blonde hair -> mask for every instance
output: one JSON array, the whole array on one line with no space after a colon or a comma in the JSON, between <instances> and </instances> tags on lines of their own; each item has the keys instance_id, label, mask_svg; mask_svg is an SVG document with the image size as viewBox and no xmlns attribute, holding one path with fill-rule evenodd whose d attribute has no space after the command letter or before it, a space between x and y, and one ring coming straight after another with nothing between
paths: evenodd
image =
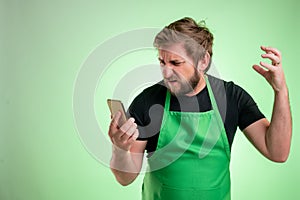
<instances>
[{"instance_id":1,"label":"blonde hair","mask_svg":"<svg viewBox=\"0 0 300 200\"><path fill-rule=\"evenodd\" d=\"M187 54L194 60L194 64L197 65L198 61L204 58L206 51L210 54L211 58L213 54L212 50L213 42L213 35L205 25L204 20L197 24L193 18L185 17L170 24L164 28L157 34L155 38L153 43L156 48L159 48L176 44L183 44L184 47ZM210 62L208 66L205 72L210 68Z\"/></svg>"}]
</instances>

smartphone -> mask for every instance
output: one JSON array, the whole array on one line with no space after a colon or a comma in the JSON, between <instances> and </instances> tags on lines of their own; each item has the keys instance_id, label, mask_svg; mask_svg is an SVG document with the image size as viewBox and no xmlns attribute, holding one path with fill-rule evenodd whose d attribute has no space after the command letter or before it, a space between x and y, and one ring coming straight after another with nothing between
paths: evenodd
<instances>
[{"instance_id":1,"label":"smartphone","mask_svg":"<svg viewBox=\"0 0 300 200\"><path fill-rule=\"evenodd\" d=\"M109 107L112 117L113 116L119 111L121 112L121 116L119 121L118 124L120 126L122 126L127 120L127 118L125 110L123 104L120 100L112 99L107 99L107 103Z\"/></svg>"}]
</instances>

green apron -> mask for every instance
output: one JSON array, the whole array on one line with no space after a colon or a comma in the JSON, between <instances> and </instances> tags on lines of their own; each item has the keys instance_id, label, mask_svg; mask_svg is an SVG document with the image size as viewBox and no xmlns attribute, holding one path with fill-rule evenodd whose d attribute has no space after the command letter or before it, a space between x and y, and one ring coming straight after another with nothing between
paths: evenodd
<instances>
[{"instance_id":1,"label":"green apron","mask_svg":"<svg viewBox=\"0 0 300 200\"><path fill-rule=\"evenodd\" d=\"M205 112L180 112L170 111L170 92L167 91L162 124L156 150L148 160L148 171L145 175L142 190L142 200L230 200L230 174L229 170L230 156L230 151L225 129L211 88L207 77L205 76L207 86L212 106L212 110Z\"/></svg>"}]
</instances>

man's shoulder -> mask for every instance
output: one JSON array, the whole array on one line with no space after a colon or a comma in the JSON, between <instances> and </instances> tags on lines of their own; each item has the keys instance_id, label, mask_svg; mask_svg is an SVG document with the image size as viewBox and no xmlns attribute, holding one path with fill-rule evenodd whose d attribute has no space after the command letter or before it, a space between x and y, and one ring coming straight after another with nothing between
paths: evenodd
<instances>
[{"instance_id":1,"label":"man's shoulder","mask_svg":"<svg viewBox=\"0 0 300 200\"><path fill-rule=\"evenodd\" d=\"M161 95L161 94L166 92L166 88L163 81L160 81L155 84L144 89L140 94L141 95L145 95L147 97L152 97L157 95Z\"/></svg>"},{"instance_id":2,"label":"man's shoulder","mask_svg":"<svg viewBox=\"0 0 300 200\"><path fill-rule=\"evenodd\" d=\"M164 100L167 89L165 86L163 81L160 81L146 88L140 93L135 97L131 105L131 107L135 107L136 106L141 107L142 104L144 108L151 107L152 104L156 104L159 103L164 102Z\"/></svg>"},{"instance_id":3,"label":"man's shoulder","mask_svg":"<svg viewBox=\"0 0 300 200\"><path fill-rule=\"evenodd\" d=\"M211 85L213 90L218 90L216 91L221 92L223 91L227 93L225 94L232 96L230 95L236 94L242 91L244 91L244 89L232 81L223 80L223 79L210 75L206 75L208 76L208 79Z\"/></svg>"}]
</instances>

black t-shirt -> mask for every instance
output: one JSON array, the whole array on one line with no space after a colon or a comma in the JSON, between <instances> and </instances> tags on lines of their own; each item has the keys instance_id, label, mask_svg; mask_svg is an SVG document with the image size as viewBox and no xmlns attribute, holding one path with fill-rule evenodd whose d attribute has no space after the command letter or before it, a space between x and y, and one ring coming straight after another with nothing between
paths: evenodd
<instances>
[{"instance_id":1,"label":"black t-shirt","mask_svg":"<svg viewBox=\"0 0 300 200\"><path fill-rule=\"evenodd\" d=\"M219 111L223 121L230 147L230 149L238 126L242 130L254 122L265 117L260 111L251 96L242 88L232 82L227 82L212 76L208 75L208 79L218 106ZM167 89L162 81L152 86L147 88L134 99L128 110L129 115L135 118L135 122L138 124L139 134L138 140L147 140L146 151L150 154L155 151L157 144L161 126L165 102ZM193 97L183 96L171 96L170 105L170 111L193 112L205 112L211 110L212 107L207 87L206 87Z\"/></svg>"}]
</instances>

